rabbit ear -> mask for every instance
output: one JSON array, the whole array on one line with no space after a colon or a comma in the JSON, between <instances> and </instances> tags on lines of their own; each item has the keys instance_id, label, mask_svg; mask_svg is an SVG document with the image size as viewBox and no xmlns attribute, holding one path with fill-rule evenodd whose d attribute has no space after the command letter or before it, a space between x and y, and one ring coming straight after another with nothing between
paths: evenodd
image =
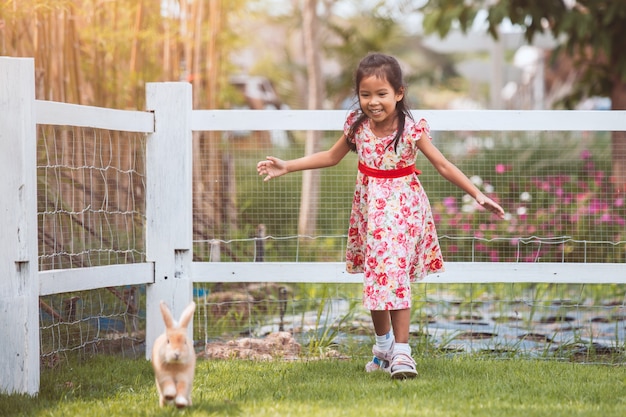
<instances>
[{"instance_id":1,"label":"rabbit ear","mask_svg":"<svg viewBox=\"0 0 626 417\"><path fill-rule=\"evenodd\" d=\"M172 316L171 312L168 307L164 301L160 301L160 307L164 322L167 329L170 329L174 327L174 320Z\"/></svg>"},{"instance_id":2,"label":"rabbit ear","mask_svg":"<svg viewBox=\"0 0 626 417\"><path fill-rule=\"evenodd\" d=\"M187 327L193 317L196 305L193 301L185 308L181 315L179 324L181 328L183 327Z\"/></svg>"}]
</instances>

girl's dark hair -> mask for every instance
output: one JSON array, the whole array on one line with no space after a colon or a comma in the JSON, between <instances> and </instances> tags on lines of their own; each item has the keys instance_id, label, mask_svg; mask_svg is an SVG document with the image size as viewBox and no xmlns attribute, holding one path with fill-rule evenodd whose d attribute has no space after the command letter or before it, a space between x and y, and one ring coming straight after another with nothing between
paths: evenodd
<instances>
[{"instance_id":1,"label":"girl's dark hair","mask_svg":"<svg viewBox=\"0 0 626 417\"><path fill-rule=\"evenodd\" d=\"M393 145L395 151L397 151L397 145L404 132L406 117L414 119L407 104L406 95L406 87L403 78L402 71L398 62L394 57L379 53L370 53L363 58L360 62L355 73L355 90L358 101L359 88L361 81L365 78L372 76L386 80L393 88L395 92L405 90L402 99L396 103L396 108L398 119L398 127L396 135L393 141L389 146ZM362 108L360 108L358 117L350 127L346 139L348 145L352 151L356 151L356 146L354 139L357 130L367 118Z\"/></svg>"}]
</instances>

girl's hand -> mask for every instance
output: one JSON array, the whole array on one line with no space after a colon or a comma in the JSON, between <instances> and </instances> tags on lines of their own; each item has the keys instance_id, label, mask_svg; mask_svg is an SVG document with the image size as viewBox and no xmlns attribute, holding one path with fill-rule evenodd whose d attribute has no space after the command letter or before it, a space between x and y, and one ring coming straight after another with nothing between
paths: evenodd
<instances>
[{"instance_id":1,"label":"girl's hand","mask_svg":"<svg viewBox=\"0 0 626 417\"><path fill-rule=\"evenodd\" d=\"M269 181L270 179L278 177L288 173L286 166L286 162L278 158L270 156L267 156L265 161L258 162L257 166L257 170L258 174L262 176L265 175L264 181Z\"/></svg>"},{"instance_id":2,"label":"girl's hand","mask_svg":"<svg viewBox=\"0 0 626 417\"><path fill-rule=\"evenodd\" d=\"M502 207L494 201L488 197L481 193L479 193L475 198L479 205L490 211L495 214L500 218L504 218L505 213Z\"/></svg>"}]
</instances>

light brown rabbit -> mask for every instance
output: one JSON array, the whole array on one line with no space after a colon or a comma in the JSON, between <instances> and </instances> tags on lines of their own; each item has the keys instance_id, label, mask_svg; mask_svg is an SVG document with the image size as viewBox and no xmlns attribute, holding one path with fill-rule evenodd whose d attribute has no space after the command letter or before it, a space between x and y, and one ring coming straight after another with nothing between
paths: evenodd
<instances>
[{"instance_id":1,"label":"light brown rabbit","mask_svg":"<svg viewBox=\"0 0 626 417\"><path fill-rule=\"evenodd\" d=\"M196 305L193 301L182 312L179 323L175 322L169 309L165 302L161 301L160 306L166 330L155 340L152 351L152 364L154 369L156 384L159 395L159 403L161 407L173 401L177 408L182 408L192 405L191 394L195 371L196 357L193 342L187 336L187 327L192 320Z\"/></svg>"}]
</instances>

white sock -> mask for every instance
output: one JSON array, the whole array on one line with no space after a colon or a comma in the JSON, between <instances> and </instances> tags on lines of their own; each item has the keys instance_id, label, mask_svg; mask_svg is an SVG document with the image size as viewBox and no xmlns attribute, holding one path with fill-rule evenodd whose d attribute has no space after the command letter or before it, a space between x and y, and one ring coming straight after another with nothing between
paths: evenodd
<instances>
[{"instance_id":1,"label":"white sock","mask_svg":"<svg viewBox=\"0 0 626 417\"><path fill-rule=\"evenodd\" d=\"M391 330L386 334L381 336L377 335L375 335L376 342L376 346L383 351L389 351L394 340L393 331Z\"/></svg>"},{"instance_id":2,"label":"white sock","mask_svg":"<svg viewBox=\"0 0 626 417\"><path fill-rule=\"evenodd\" d=\"M395 343L394 348L394 355L399 353L403 353L408 355L411 356L411 348L409 344L407 343Z\"/></svg>"}]
</instances>

